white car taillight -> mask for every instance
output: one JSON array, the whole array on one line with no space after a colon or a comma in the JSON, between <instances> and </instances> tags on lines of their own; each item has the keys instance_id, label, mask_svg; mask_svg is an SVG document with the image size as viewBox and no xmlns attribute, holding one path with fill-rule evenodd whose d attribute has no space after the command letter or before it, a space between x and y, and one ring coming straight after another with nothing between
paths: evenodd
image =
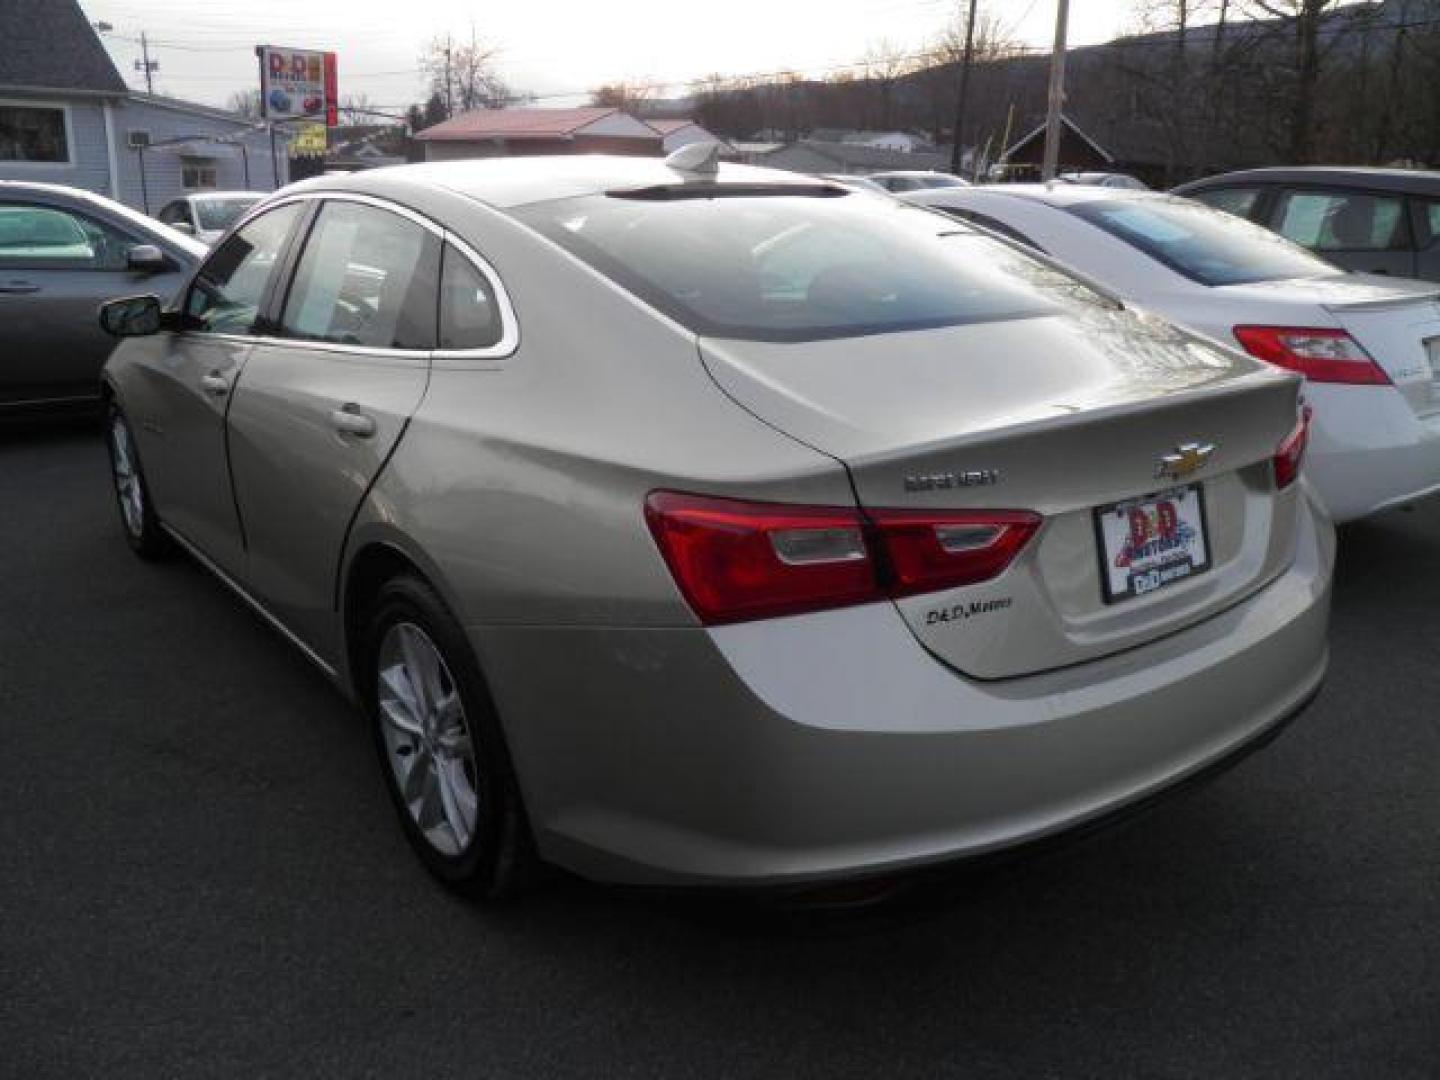
<instances>
[{"instance_id":1,"label":"white car taillight","mask_svg":"<svg viewBox=\"0 0 1440 1080\"><path fill-rule=\"evenodd\" d=\"M1337 329L1260 326L1235 326L1233 332L1240 344L1252 355L1262 360L1296 372L1315 382L1360 385L1388 385L1392 381L1367 352L1346 331Z\"/></svg>"}]
</instances>

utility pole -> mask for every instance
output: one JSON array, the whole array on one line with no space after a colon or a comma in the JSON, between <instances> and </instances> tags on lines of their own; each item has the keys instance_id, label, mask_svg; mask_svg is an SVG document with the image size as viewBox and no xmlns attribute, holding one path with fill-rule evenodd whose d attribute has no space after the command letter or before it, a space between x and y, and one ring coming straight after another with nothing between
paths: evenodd
<instances>
[{"instance_id":1,"label":"utility pole","mask_svg":"<svg viewBox=\"0 0 1440 1080\"><path fill-rule=\"evenodd\" d=\"M953 129L953 144L951 163L951 172L958 176L962 170L963 143L962 136L969 78L973 55L973 41L977 7L977 0L969 0L969 6L959 80Z\"/></svg>"},{"instance_id":2,"label":"utility pole","mask_svg":"<svg viewBox=\"0 0 1440 1080\"><path fill-rule=\"evenodd\" d=\"M142 60L134 61L134 68L138 71L142 71L144 75L147 89L147 93L153 94L153 73L159 69L159 60L151 61L148 49L148 41L146 32L142 30L140 37L140 42L142 46Z\"/></svg>"},{"instance_id":3,"label":"utility pole","mask_svg":"<svg viewBox=\"0 0 1440 1080\"><path fill-rule=\"evenodd\" d=\"M1054 50L1051 63L1046 130L1042 179L1047 182L1054 180L1057 171L1061 134L1061 115L1064 99L1064 89L1069 0L1057 0L1057 12Z\"/></svg>"}]
</instances>

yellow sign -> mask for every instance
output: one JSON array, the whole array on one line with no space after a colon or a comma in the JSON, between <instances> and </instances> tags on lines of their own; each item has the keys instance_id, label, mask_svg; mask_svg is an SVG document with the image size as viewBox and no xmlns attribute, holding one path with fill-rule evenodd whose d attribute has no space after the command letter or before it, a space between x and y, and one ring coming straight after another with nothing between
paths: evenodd
<instances>
[{"instance_id":1,"label":"yellow sign","mask_svg":"<svg viewBox=\"0 0 1440 1080\"><path fill-rule=\"evenodd\" d=\"M327 149L327 127L323 124L306 124L297 130L290 143L290 155L295 157L324 156Z\"/></svg>"}]
</instances>

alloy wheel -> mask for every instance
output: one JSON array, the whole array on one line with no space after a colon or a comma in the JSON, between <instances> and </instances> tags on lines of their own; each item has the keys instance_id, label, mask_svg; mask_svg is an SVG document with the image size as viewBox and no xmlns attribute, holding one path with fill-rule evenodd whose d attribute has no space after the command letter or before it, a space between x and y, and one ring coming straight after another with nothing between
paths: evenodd
<instances>
[{"instance_id":1,"label":"alloy wheel","mask_svg":"<svg viewBox=\"0 0 1440 1080\"><path fill-rule=\"evenodd\" d=\"M136 459L128 428L123 418L117 414L111 419L110 434L114 480L123 518L127 529L134 537L140 537L144 531L145 515L144 493L136 465Z\"/></svg>"},{"instance_id":2,"label":"alloy wheel","mask_svg":"<svg viewBox=\"0 0 1440 1080\"><path fill-rule=\"evenodd\" d=\"M479 817L478 774L474 744L459 691L440 651L421 627L403 620L387 628L379 647L377 668L377 711L389 763L404 805L421 833L439 853L453 858L466 850L475 836Z\"/></svg>"}]
</instances>

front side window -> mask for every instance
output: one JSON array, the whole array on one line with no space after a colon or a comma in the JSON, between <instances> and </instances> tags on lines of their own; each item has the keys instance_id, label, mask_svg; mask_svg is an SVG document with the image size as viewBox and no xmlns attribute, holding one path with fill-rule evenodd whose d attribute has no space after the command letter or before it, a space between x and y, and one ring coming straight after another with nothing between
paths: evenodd
<instances>
[{"instance_id":1,"label":"front side window","mask_svg":"<svg viewBox=\"0 0 1440 1080\"><path fill-rule=\"evenodd\" d=\"M10 105L0 105L0 161L67 164L70 160L64 109L60 108Z\"/></svg>"},{"instance_id":2,"label":"front side window","mask_svg":"<svg viewBox=\"0 0 1440 1080\"><path fill-rule=\"evenodd\" d=\"M1250 218L1260 195L1259 188L1250 188L1226 188L1196 192L1188 196L1213 208L1224 211L1243 218Z\"/></svg>"},{"instance_id":3,"label":"front side window","mask_svg":"<svg viewBox=\"0 0 1440 1080\"><path fill-rule=\"evenodd\" d=\"M1402 250L1408 246L1404 225L1404 204L1401 196L1380 196L1347 192L1322 192L1288 191L1281 195L1274 212L1275 229L1290 240L1316 250L1336 252Z\"/></svg>"},{"instance_id":4,"label":"front side window","mask_svg":"<svg viewBox=\"0 0 1440 1080\"><path fill-rule=\"evenodd\" d=\"M426 350L435 348L441 244L434 235L411 220L368 205L337 200L325 203L307 241L281 319L284 335L300 339L374 348Z\"/></svg>"},{"instance_id":5,"label":"front side window","mask_svg":"<svg viewBox=\"0 0 1440 1080\"><path fill-rule=\"evenodd\" d=\"M1064 210L1098 227L1185 276L1210 287L1340 274L1336 267L1277 234L1245 220L1183 198L1157 197L1148 199L1097 200L1065 205Z\"/></svg>"},{"instance_id":6,"label":"front side window","mask_svg":"<svg viewBox=\"0 0 1440 1080\"><path fill-rule=\"evenodd\" d=\"M137 241L109 225L84 215L49 206L19 203L0 203L0 267L10 269L122 270L126 268L129 250Z\"/></svg>"},{"instance_id":7,"label":"front side window","mask_svg":"<svg viewBox=\"0 0 1440 1080\"><path fill-rule=\"evenodd\" d=\"M303 203L289 203L264 214L250 222L220 245L201 268L187 298L186 312L193 329L216 333L246 334L255 330L266 292L290 233L303 210Z\"/></svg>"},{"instance_id":8,"label":"front side window","mask_svg":"<svg viewBox=\"0 0 1440 1080\"><path fill-rule=\"evenodd\" d=\"M716 184L714 192L682 189L664 197L593 195L534 204L513 210L518 218L692 331L711 336L773 341L803 341L877 334L1053 314L1059 293L1037 287L1029 271L1017 273L1012 249L928 209L825 189L815 194L728 192Z\"/></svg>"}]
</instances>

